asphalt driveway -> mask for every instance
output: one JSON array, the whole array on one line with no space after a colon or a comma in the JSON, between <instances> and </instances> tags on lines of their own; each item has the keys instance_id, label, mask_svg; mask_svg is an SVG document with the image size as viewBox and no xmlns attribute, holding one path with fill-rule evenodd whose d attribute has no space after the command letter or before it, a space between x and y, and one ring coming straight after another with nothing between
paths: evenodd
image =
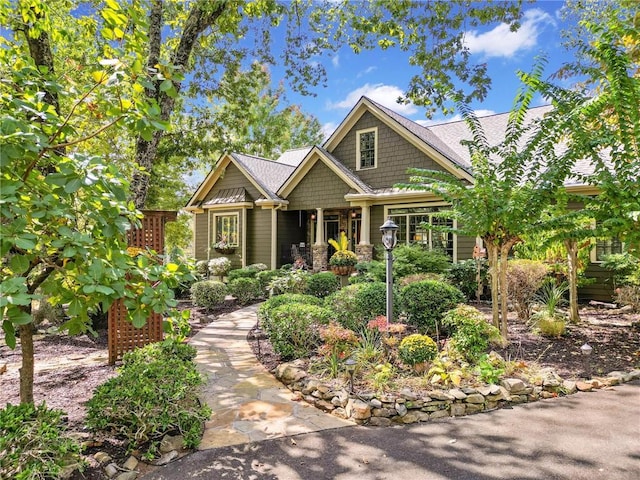
<instances>
[{"instance_id":1,"label":"asphalt driveway","mask_svg":"<svg viewBox=\"0 0 640 480\"><path fill-rule=\"evenodd\" d=\"M640 480L640 381L610 389L578 394L487 413L426 423L386 428L368 427L349 427L197 452L146 476L145 480L225 479L301 479L407 480L474 479L586 479Z\"/></svg>"}]
</instances>

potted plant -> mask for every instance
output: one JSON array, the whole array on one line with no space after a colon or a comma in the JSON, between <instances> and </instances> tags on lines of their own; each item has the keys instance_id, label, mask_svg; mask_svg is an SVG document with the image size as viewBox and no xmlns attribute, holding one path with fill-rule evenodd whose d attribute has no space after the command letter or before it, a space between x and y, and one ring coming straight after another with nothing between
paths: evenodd
<instances>
[{"instance_id":1,"label":"potted plant","mask_svg":"<svg viewBox=\"0 0 640 480\"><path fill-rule=\"evenodd\" d=\"M341 231L341 235L339 241L332 239L328 241L336 250L329 260L329 264L333 273L337 275L350 275L355 269L355 265L359 262L356 254L348 249L348 240L345 233Z\"/></svg>"},{"instance_id":2,"label":"potted plant","mask_svg":"<svg viewBox=\"0 0 640 480\"><path fill-rule=\"evenodd\" d=\"M212 245L214 249L217 253L225 254L226 255L235 253L236 247L229 244L227 240L226 236L222 236L220 240Z\"/></svg>"}]
</instances>

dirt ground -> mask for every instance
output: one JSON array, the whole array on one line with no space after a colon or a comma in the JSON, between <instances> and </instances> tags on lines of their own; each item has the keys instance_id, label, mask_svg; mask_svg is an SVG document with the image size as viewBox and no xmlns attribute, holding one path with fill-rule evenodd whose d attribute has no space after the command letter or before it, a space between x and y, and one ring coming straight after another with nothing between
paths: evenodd
<instances>
[{"instance_id":1,"label":"dirt ground","mask_svg":"<svg viewBox=\"0 0 640 480\"><path fill-rule=\"evenodd\" d=\"M584 372L584 360L580 352L580 346L588 342L593 348L591 359L591 368L594 375L607 373L615 370L628 371L640 367L640 315L613 310L582 307L581 312L582 323L567 326L567 334L557 339L545 338L532 334L523 323L510 319L510 345L499 352L508 360L521 360L555 368L561 376L568 378L581 376ZM46 402L48 406L64 410L67 414L69 429L83 433L83 422L86 412L84 405L96 387L117 374L117 367L107 365L107 331L102 331L97 338L85 335L70 337L66 335L39 334L35 339L36 367L34 394L36 403ZM19 403L19 377L20 349L11 350L4 343L4 338L0 338L0 373L6 365L6 372L0 374L0 405ZM236 308L233 302L228 302L216 312L208 313L192 307L192 335L219 316ZM268 368L276 365L278 359L269 349L268 342L263 342L261 360ZM103 478L100 469L93 468L74 478L95 479ZM101 442L97 445L115 455L121 447L115 442ZM189 302L183 302L182 308L191 308Z\"/></svg>"}]
</instances>

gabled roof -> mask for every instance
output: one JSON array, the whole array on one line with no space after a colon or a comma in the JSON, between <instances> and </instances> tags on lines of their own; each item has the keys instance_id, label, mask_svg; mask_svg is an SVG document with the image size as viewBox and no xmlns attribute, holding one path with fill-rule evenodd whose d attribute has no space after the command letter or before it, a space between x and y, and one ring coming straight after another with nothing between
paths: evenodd
<instances>
[{"instance_id":1,"label":"gabled roof","mask_svg":"<svg viewBox=\"0 0 640 480\"><path fill-rule=\"evenodd\" d=\"M240 186L239 188L227 189L219 190L213 193L212 198L205 202L204 205L214 205L247 202L246 190Z\"/></svg>"},{"instance_id":2,"label":"gabled roof","mask_svg":"<svg viewBox=\"0 0 640 480\"><path fill-rule=\"evenodd\" d=\"M284 151L279 158L275 160L276 162L296 167L300 164L313 147L311 146L308 146L300 148Z\"/></svg>"},{"instance_id":3,"label":"gabled roof","mask_svg":"<svg viewBox=\"0 0 640 480\"><path fill-rule=\"evenodd\" d=\"M326 165L349 186L356 192L363 194L372 192L371 187L364 182L353 172L326 150L318 146L314 146L305 157L293 174L284 182L276 193L285 199L297 185L306 175L316 162L321 161Z\"/></svg>"},{"instance_id":4,"label":"gabled roof","mask_svg":"<svg viewBox=\"0 0 640 480\"><path fill-rule=\"evenodd\" d=\"M259 157L234 153L231 155L242 168L253 177L253 180L261 186L267 198L275 200L279 199L276 192L282 184L294 171L296 167Z\"/></svg>"},{"instance_id":5,"label":"gabled roof","mask_svg":"<svg viewBox=\"0 0 640 480\"><path fill-rule=\"evenodd\" d=\"M436 135L424 127L406 118L368 98L363 96L352 109L347 116L334 132L326 141L323 146L328 152L332 152L367 110L420 150L424 152L446 170L453 174L472 182L473 178L470 172L470 164L461 157Z\"/></svg>"}]
</instances>

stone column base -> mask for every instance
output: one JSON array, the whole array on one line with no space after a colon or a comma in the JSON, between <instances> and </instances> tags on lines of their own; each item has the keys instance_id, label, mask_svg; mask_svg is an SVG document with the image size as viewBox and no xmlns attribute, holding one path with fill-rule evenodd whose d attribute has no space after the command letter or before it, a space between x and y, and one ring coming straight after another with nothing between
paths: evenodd
<instances>
[{"instance_id":1,"label":"stone column base","mask_svg":"<svg viewBox=\"0 0 640 480\"><path fill-rule=\"evenodd\" d=\"M327 270L328 262L328 257L327 259L328 251L328 245L324 244L319 245L312 245L312 268L313 272L318 272Z\"/></svg>"},{"instance_id":2,"label":"stone column base","mask_svg":"<svg viewBox=\"0 0 640 480\"><path fill-rule=\"evenodd\" d=\"M359 262L369 262L373 260L373 245L369 244L357 244L355 250Z\"/></svg>"}]
</instances>

